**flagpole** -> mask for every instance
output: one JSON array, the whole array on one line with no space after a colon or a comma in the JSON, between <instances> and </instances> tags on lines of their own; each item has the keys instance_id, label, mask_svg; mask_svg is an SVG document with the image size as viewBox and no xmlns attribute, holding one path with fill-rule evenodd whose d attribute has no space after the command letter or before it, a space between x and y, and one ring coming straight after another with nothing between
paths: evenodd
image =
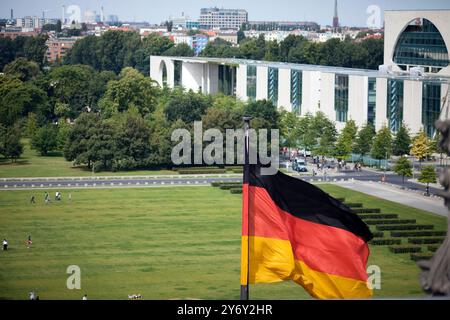
<instances>
[{"instance_id":1,"label":"flagpole","mask_svg":"<svg viewBox=\"0 0 450 320\"><path fill-rule=\"evenodd\" d=\"M250 172L249 153L250 144L249 137L250 121L253 117L244 117L245 148L244 153L243 187L243 205L242 212L243 234L247 234L247 242L242 241L241 264L241 285L240 300L249 300L249 279L250 257L250 247L249 218L249 194L248 190L249 184L249 176Z\"/></svg>"}]
</instances>

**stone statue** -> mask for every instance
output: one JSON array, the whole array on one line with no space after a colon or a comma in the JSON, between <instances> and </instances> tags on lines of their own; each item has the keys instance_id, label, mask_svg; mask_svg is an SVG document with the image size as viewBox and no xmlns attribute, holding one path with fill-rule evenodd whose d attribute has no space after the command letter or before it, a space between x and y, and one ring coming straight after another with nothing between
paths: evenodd
<instances>
[{"instance_id":1,"label":"stone statue","mask_svg":"<svg viewBox=\"0 0 450 320\"><path fill-rule=\"evenodd\" d=\"M439 248L431 259L427 261L419 261L418 264L422 271L420 278L421 285L424 291L434 296L450 296L450 240L448 231L450 227L450 215L448 221L447 235L441 247ZM440 148L450 155L450 120L448 119L444 121L437 121L436 126L437 130L440 132L441 136L439 143ZM441 194L445 201L445 205L450 211L450 171L447 167L440 176L440 181L445 190Z\"/></svg>"}]
</instances>

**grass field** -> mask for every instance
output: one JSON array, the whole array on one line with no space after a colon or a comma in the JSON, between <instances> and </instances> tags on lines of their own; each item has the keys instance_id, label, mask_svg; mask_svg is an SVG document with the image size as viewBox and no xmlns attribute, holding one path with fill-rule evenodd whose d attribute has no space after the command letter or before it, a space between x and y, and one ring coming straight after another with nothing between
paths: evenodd
<instances>
[{"instance_id":1,"label":"grass field","mask_svg":"<svg viewBox=\"0 0 450 320\"><path fill-rule=\"evenodd\" d=\"M11 161L6 159L0 158L0 177L54 177L77 176L89 176L93 175L92 171L85 166L78 167L74 167L71 162L66 161L60 154L53 156L40 156L36 151L31 149L28 139L23 139L24 148L24 152L20 159L18 159L16 163L11 163ZM137 171L105 172L94 173L98 176L115 176L119 175L123 176L130 175L154 175L177 174L169 170L157 170L153 171L149 170L135 170Z\"/></svg>"},{"instance_id":2,"label":"grass field","mask_svg":"<svg viewBox=\"0 0 450 320\"><path fill-rule=\"evenodd\" d=\"M239 299L241 196L211 187L88 190L63 191L63 202L44 205L42 192L36 194L38 202L34 206L28 203L32 191L0 191L0 238L7 237L11 248L6 252L0 251L0 299L27 299L28 291L35 290L42 299L80 299L86 292L90 299L127 299L128 294L142 294L145 299ZM372 246L369 264L376 264L382 268L382 290L374 292L376 297L409 297L422 295L418 280L419 270L408 255L390 253L387 247ZM323 189L337 197L344 197L350 202L363 202L365 207L379 207L385 212L399 213L401 218L415 218L420 223L431 223L436 225L436 229L446 230L446 219L429 213L372 197L332 185L320 185ZM308 297L301 287L291 282L277 284L257 285L251 287L251 299L302 299ZM66 268L70 265L78 265L81 269L81 290L67 290L66 285ZM32 235L34 243L32 248L27 249L25 241L28 234ZM73 200L68 203L67 196L70 191Z\"/></svg>"}]
</instances>

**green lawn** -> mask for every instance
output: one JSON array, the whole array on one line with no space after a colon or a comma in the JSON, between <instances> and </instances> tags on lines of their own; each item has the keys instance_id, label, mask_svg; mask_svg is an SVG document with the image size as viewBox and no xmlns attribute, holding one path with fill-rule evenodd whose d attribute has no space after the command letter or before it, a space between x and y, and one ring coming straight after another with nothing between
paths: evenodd
<instances>
[{"instance_id":1,"label":"green lawn","mask_svg":"<svg viewBox=\"0 0 450 320\"><path fill-rule=\"evenodd\" d=\"M44 205L42 192L36 193L38 202L34 205L27 203L33 191L0 191L0 238L7 237L10 243L10 250L6 252L0 251L0 299L26 299L29 290L35 290L42 299L80 299L86 292L90 299L127 299L128 294L141 293L145 299L239 299L241 196L212 187L87 190L63 191L63 202ZM379 297L404 297L421 295L418 279L419 271L414 262L409 259L409 255L394 255L385 247L372 246L369 264L378 264L382 271L382 290L374 293ZM321 185L323 189L337 197L344 197L350 202L363 202L366 207L380 207L385 212L399 213L402 218L414 217L420 222L434 223L437 229L446 229L446 219L428 213L368 196L332 185ZM277 284L257 285L251 287L251 299L302 299L308 297L301 287L291 282ZM81 269L81 290L67 290L66 285L66 268L70 265L78 265ZM33 248L27 249L25 241L29 232L34 238ZM67 201L69 191L72 195L72 202Z\"/></svg>"},{"instance_id":2,"label":"green lawn","mask_svg":"<svg viewBox=\"0 0 450 320\"><path fill-rule=\"evenodd\" d=\"M24 147L24 152L20 159L18 159L16 163L13 163L9 160L0 158L0 177L53 177L76 176L89 176L93 175L92 171L85 166L78 167L74 167L71 162L66 161L61 155L49 156L40 156L36 151L31 149L28 139L23 139ZM140 170L136 171L106 172L95 173L95 175L102 176L115 176L119 175L123 176L130 175L155 175L176 174L178 173L168 170L157 170L153 171L149 170Z\"/></svg>"}]
</instances>

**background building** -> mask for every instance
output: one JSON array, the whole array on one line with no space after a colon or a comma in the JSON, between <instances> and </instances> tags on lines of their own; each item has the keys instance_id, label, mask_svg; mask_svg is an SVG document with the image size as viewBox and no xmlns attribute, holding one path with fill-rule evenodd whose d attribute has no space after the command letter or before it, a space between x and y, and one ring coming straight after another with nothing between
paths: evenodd
<instances>
[{"instance_id":1,"label":"background building","mask_svg":"<svg viewBox=\"0 0 450 320\"><path fill-rule=\"evenodd\" d=\"M238 9L230 9L208 8L202 8L201 11L199 21L200 27L206 29L239 29L243 24L248 22L248 14L246 10Z\"/></svg>"}]
</instances>

